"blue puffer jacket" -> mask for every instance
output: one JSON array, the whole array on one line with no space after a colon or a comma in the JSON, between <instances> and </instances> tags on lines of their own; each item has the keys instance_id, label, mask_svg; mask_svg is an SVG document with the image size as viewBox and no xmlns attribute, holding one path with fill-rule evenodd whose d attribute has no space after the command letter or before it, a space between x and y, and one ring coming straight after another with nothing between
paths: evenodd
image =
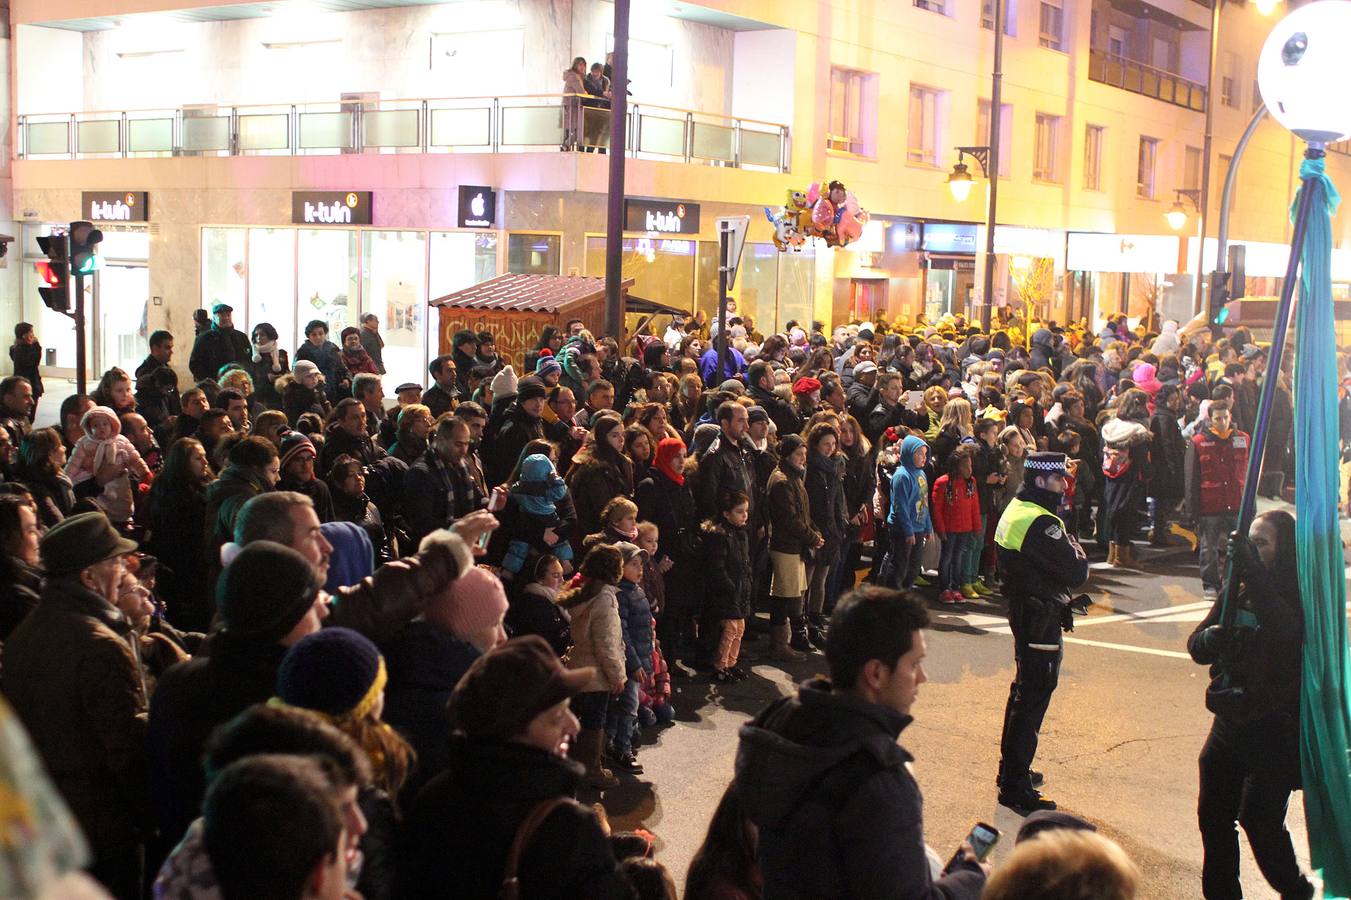
<instances>
[{"instance_id":1,"label":"blue puffer jacket","mask_svg":"<svg viewBox=\"0 0 1351 900\"><path fill-rule=\"evenodd\" d=\"M640 585L627 580L621 580L617 592L619 612L624 644L626 674L632 678L639 669L650 671L654 646L651 605Z\"/></svg>"},{"instance_id":2,"label":"blue puffer jacket","mask_svg":"<svg viewBox=\"0 0 1351 900\"><path fill-rule=\"evenodd\" d=\"M891 480L891 506L888 518L888 525L894 528L900 525L906 535L920 535L929 533L931 529L928 495L929 489L926 475L923 468L915 465L915 454L928 444L922 439L911 434L902 441L900 452L900 463Z\"/></svg>"}]
</instances>

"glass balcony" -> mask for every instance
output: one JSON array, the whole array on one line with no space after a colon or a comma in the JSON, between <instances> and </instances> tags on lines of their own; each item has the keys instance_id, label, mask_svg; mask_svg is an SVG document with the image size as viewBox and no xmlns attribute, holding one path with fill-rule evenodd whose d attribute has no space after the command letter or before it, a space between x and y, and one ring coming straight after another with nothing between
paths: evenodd
<instances>
[{"instance_id":1,"label":"glass balcony","mask_svg":"<svg viewBox=\"0 0 1351 900\"><path fill-rule=\"evenodd\" d=\"M1090 49L1089 80L1110 85L1196 111L1204 111L1206 102L1206 87L1180 76L1100 49Z\"/></svg>"},{"instance_id":2,"label":"glass balcony","mask_svg":"<svg viewBox=\"0 0 1351 900\"><path fill-rule=\"evenodd\" d=\"M29 115L18 116L18 158L37 159L280 155L285 156L359 154L561 152L610 149L610 110L585 105L590 99L569 94L400 100L348 100L329 103L228 106L196 105L173 109ZM789 130L787 125L632 102L628 103L626 153L631 157L778 172L788 172Z\"/></svg>"}]
</instances>

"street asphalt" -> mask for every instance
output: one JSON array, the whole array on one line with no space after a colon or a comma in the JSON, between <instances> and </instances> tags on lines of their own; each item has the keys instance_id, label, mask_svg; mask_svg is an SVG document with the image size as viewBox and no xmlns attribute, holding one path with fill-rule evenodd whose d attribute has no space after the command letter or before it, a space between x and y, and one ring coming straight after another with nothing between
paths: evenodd
<instances>
[{"instance_id":1,"label":"street asphalt","mask_svg":"<svg viewBox=\"0 0 1351 900\"><path fill-rule=\"evenodd\" d=\"M1185 549L1141 552L1149 561L1140 571L1113 570L1096 563L1087 588L1095 604L1067 641L1061 680L1044 725L1036 765L1047 777L1043 791L1064 809L1089 820L1123 846L1144 874L1141 897L1171 900L1200 896L1201 843L1196 823L1197 757L1212 721L1203 704L1208 672L1187 658L1184 640L1207 611L1193 556ZM994 824L1005 836L993 855L995 865L1008 851L1021 819L996 803L995 777L1004 704L1012 674L1012 641L1003 618L1004 604L999 598L945 607L929 599L935 622L928 637L927 682L920 690L912 723L900 741L915 757L914 769L924 794L926 840L945 860L977 820ZM630 777L602 798L615 828L643 827L657 835L657 855L681 884L719 798L732 776L739 726L800 679L825 670L824 656L815 653L798 665L767 662L763 638L745 647L753 676L738 685L715 685L705 676L675 683L678 724L649 734L638 756L645 774ZM1255 866L1244 839L1242 876L1247 898L1275 897ZM1287 819L1302 863L1308 865L1301 794L1296 793Z\"/></svg>"}]
</instances>

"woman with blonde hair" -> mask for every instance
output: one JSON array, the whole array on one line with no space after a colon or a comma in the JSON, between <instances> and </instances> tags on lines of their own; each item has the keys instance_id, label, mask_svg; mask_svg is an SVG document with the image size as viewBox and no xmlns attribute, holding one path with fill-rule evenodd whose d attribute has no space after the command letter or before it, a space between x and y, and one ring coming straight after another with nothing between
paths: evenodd
<instances>
[{"instance_id":1,"label":"woman with blonde hair","mask_svg":"<svg viewBox=\"0 0 1351 900\"><path fill-rule=\"evenodd\" d=\"M959 397L947 401L940 416L938 433L930 441L931 455L937 473L945 472L949 458L959 445L973 437L973 411L969 401Z\"/></svg>"},{"instance_id":2,"label":"woman with blonde hair","mask_svg":"<svg viewBox=\"0 0 1351 900\"><path fill-rule=\"evenodd\" d=\"M925 390L923 396L924 411L927 415L927 424L922 428L923 436L927 441L931 441L937 436L941 426L940 422L942 413L948 401L948 391L940 385L933 385Z\"/></svg>"},{"instance_id":3,"label":"woman with blonde hair","mask_svg":"<svg viewBox=\"0 0 1351 900\"><path fill-rule=\"evenodd\" d=\"M1136 896L1140 880L1140 871L1118 844L1096 832L1057 828L1040 832L1034 837L1018 843L1011 854L990 877L981 896L985 900L1131 900Z\"/></svg>"}]
</instances>

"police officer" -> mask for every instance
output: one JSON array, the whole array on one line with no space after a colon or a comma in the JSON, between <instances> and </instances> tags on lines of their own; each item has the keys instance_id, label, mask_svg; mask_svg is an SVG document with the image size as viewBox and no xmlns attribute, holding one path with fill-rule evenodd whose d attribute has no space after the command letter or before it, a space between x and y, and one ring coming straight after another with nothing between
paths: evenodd
<instances>
[{"instance_id":1,"label":"police officer","mask_svg":"<svg viewBox=\"0 0 1351 900\"><path fill-rule=\"evenodd\" d=\"M1088 565L1084 552L1056 513L1066 486L1066 457L1064 453L1040 452L1026 456L1024 485L1000 518L994 537L1005 573L1004 592L1009 601L1009 620L1015 642L1016 672L1006 707L1001 744L1001 762L998 776L999 802L1024 816L1035 810L1055 809L1057 804L1038 793L1042 775L1030 769L1037 747L1039 730L1057 684L1063 650L1061 630L1072 630L1070 590L1087 580Z\"/></svg>"}]
</instances>

